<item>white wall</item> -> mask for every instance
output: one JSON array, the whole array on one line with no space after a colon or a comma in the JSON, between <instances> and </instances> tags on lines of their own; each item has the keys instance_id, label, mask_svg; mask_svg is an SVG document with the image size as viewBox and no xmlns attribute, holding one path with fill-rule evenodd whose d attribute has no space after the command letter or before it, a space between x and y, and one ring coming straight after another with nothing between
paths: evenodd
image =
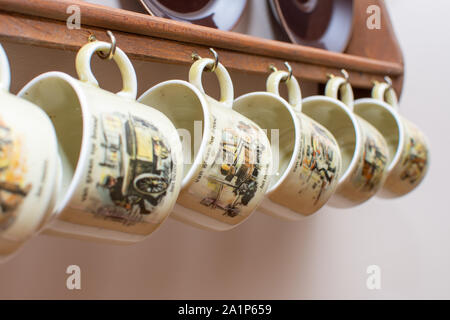
<instances>
[{"instance_id":1,"label":"white wall","mask_svg":"<svg viewBox=\"0 0 450 320\"><path fill-rule=\"evenodd\" d=\"M448 101L448 86L450 38L449 1L433 0L433 7L418 0L387 0L389 9L405 55L407 73L401 106L403 114L418 125L428 134L432 151L432 162L428 177L416 191L400 199L388 201L375 198L366 204L351 210L337 210L326 208L310 218L298 223L288 223L257 213L235 230L223 234L201 231L170 220L156 233L144 242L130 247L120 247L41 236L34 239L10 262L0 267L0 298L236 298L259 299L348 298L450 298L450 213L447 195L450 172L448 168L449 150L449 133L450 108ZM16 92L29 80L40 73L51 70L61 70L74 74L74 53L6 44L5 48L10 55L13 75L13 88ZM141 91L161 81L174 78L186 79L188 69L184 67L135 62ZM239 27L241 31L247 28L254 35L273 37L268 22L265 0L251 0L252 12L247 14ZM264 88L264 77L234 73L233 78L239 94ZM117 71L111 70L106 62L99 62L95 72L105 88L118 90L120 83ZM82 273L82 292L70 292L65 287L65 268L71 264L81 265ZM382 268L382 291L369 291L366 287L366 267L374 263ZM110 1L112 5L129 1ZM305 95L312 94L311 89L305 89Z\"/></svg>"}]
</instances>

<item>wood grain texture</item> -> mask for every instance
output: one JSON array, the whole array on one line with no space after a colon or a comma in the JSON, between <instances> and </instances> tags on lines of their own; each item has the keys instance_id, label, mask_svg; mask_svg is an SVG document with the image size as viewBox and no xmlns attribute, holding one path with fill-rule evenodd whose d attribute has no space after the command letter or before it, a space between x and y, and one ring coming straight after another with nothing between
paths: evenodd
<instances>
[{"instance_id":1,"label":"wood grain texture","mask_svg":"<svg viewBox=\"0 0 450 320\"><path fill-rule=\"evenodd\" d=\"M190 64L192 51L208 57L208 47L216 48L224 65L232 70L254 73L267 73L270 63L282 68L284 60L290 62L297 77L322 83L326 82L328 73L338 73L341 68L347 69L354 87L371 88L373 80L381 80L384 75L390 75L395 81L403 76L403 65L395 61L385 61L353 55L329 52L324 50L301 46L203 27L127 11L76 1L58 0L0 0L0 40L10 41L66 50L78 50L87 40L89 34L94 32L98 39L107 40L105 29L113 30L117 38L118 44L131 58L168 63ZM69 30L64 23L69 15L65 12L70 4L78 4L81 9L83 29L77 30Z\"/></svg>"},{"instance_id":2,"label":"wood grain texture","mask_svg":"<svg viewBox=\"0 0 450 320\"><path fill-rule=\"evenodd\" d=\"M403 54L394 31L388 11L383 0L358 0L354 2L354 12L353 31L348 45L346 49L346 53L363 57L385 61L395 62L404 67L404 63ZM376 5L380 7L381 11L381 24L380 29L370 29L366 27L366 24L368 16L367 9L371 5ZM394 78L394 86L400 95L403 85L403 75Z\"/></svg>"},{"instance_id":3,"label":"wood grain texture","mask_svg":"<svg viewBox=\"0 0 450 320\"><path fill-rule=\"evenodd\" d=\"M345 53L385 61L395 62L403 65L403 55L397 40L390 18L389 13L383 0L355 0L354 10L355 14L353 24L354 25L351 37ZM369 15L366 9L371 5L376 5L380 7L381 11L381 21L380 29L368 29L366 26L366 22Z\"/></svg>"}]
</instances>

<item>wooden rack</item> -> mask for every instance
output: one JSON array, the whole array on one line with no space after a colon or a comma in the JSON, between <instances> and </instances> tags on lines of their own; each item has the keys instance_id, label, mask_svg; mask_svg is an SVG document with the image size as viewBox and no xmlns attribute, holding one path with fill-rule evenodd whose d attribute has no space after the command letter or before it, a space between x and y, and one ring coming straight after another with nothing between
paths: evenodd
<instances>
[{"instance_id":1,"label":"wooden rack","mask_svg":"<svg viewBox=\"0 0 450 320\"><path fill-rule=\"evenodd\" d=\"M356 88L371 89L373 80L383 80L384 75L390 76L399 95L402 89L404 69L402 54L396 38L383 0L356 0L355 7L354 30L346 53L338 53L277 41L262 39L232 32L226 32L210 28L188 24L138 13L91 4L80 1L54 0L0 0L0 41L12 42L59 49L76 51L87 42L89 34L94 33L98 39L108 41L105 30L112 30L117 38L118 44L132 59L181 64L192 64L191 55L194 51L201 55L208 56L208 48L213 47L219 52L222 63L229 69L252 73L267 74L270 63L282 68L284 60L290 62L296 77L321 83L326 83L328 73L338 74L343 67L348 71L352 85ZM378 4L381 9L381 30L369 30L366 26L367 15L366 10L369 4ZM82 16L82 30L71 30L67 28L66 21L68 17L67 7L73 4L80 6Z\"/></svg>"}]
</instances>

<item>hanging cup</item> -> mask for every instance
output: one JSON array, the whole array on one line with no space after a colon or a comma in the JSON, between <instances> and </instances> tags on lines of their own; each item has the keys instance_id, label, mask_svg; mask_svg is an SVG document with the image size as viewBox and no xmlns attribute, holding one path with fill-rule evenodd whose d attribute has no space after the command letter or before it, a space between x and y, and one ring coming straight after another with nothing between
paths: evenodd
<instances>
[{"instance_id":1,"label":"hanging cup","mask_svg":"<svg viewBox=\"0 0 450 320\"><path fill-rule=\"evenodd\" d=\"M387 144L383 137L373 126L353 112L353 93L350 83L345 78L332 76L325 87L325 96L317 96L309 97L303 100L303 112L324 126L333 134L339 145L342 157L342 174L340 178L337 191L327 204L336 207L344 208L358 205L370 199L382 188L387 176L387 162L389 158L389 152Z\"/></svg>"}]
</instances>

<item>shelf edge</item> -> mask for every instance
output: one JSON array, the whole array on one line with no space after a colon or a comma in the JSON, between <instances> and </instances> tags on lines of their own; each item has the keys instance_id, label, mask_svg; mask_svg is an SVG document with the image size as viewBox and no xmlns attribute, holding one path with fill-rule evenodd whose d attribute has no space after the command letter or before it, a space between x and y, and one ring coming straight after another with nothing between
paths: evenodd
<instances>
[{"instance_id":1,"label":"shelf edge","mask_svg":"<svg viewBox=\"0 0 450 320\"><path fill-rule=\"evenodd\" d=\"M403 75L403 65L393 62L383 61L333 52L272 40L262 39L246 35L203 27L128 11L78 1L58 0L0 0L0 6L1 10L57 20L64 21L70 16L66 12L69 5L77 5L81 8L82 25L103 28L158 38L179 41L190 44L206 46L286 60L292 62L311 63L327 67L338 68L344 68L350 71L364 72L395 77Z\"/></svg>"}]
</instances>

